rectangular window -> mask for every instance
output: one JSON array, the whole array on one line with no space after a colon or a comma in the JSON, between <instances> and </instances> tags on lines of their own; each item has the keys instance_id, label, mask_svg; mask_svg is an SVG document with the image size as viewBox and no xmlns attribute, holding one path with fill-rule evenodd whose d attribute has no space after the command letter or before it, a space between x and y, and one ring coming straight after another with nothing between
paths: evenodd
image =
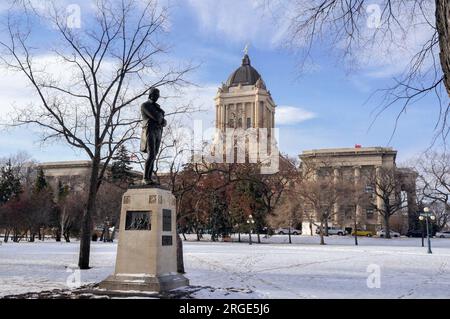
<instances>
[{"instance_id":1,"label":"rectangular window","mask_svg":"<svg viewBox=\"0 0 450 319\"><path fill-rule=\"evenodd\" d=\"M168 232L172 231L172 225L171 210L165 209L163 209L163 231L168 231Z\"/></svg>"},{"instance_id":2,"label":"rectangular window","mask_svg":"<svg viewBox=\"0 0 450 319\"><path fill-rule=\"evenodd\" d=\"M249 128L251 128L251 118L247 118L246 121L246 126L247 130Z\"/></svg>"},{"instance_id":3,"label":"rectangular window","mask_svg":"<svg viewBox=\"0 0 450 319\"><path fill-rule=\"evenodd\" d=\"M367 209L366 212L366 216L369 220L370 219L374 217L374 213L373 209Z\"/></svg>"}]
</instances>

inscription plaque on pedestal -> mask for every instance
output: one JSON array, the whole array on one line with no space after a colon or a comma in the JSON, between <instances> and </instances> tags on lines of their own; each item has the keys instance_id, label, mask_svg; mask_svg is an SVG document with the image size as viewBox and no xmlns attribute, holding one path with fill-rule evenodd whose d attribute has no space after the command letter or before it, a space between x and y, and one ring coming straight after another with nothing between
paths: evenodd
<instances>
[{"instance_id":1,"label":"inscription plaque on pedestal","mask_svg":"<svg viewBox=\"0 0 450 319\"><path fill-rule=\"evenodd\" d=\"M172 220L171 216L172 214L171 210L165 209L163 209L163 225L162 230L165 232L171 232L172 230Z\"/></svg>"},{"instance_id":2,"label":"inscription plaque on pedestal","mask_svg":"<svg viewBox=\"0 0 450 319\"><path fill-rule=\"evenodd\" d=\"M151 212L149 211L127 211L126 214L126 220L125 229L126 231L133 230L151 230Z\"/></svg>"}]
</instances>

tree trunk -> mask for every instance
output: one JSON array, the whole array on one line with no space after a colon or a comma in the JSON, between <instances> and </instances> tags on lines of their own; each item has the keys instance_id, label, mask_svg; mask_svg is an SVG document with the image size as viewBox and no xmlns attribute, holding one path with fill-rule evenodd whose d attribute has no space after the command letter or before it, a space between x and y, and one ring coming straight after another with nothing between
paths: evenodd
<instances>
[{"instance_id":1,"label":"tree trunk","mask_svg":"<svg viewBox=\"0 0 450 319\"><path fill-rule=\"evenodd\" d=\"M69 243L70 241L70 232L66 230L63 236L66 242Z\"/></svg>"},{"instance_id":2,"label":"tree trunk","mask_svg":"<svg viewBox=\"0 0 450 319\"><path fill-rule=\"evenodd\" d=\"M320 226L320 245L325 245L324 238L324 225L323 221L321 221Z\"/></svg>"},{"instance_id":3,"label":"tree trunk","mask_svg":"<svg viewBox=\"0 0 450 319\"><path fill-rule=\"evenodd\" d=\"M177 234L177 272L180 273L184 274L185 272L184 266L183 251L183 243L179 234Z\"/></svg>"},{"instance_id":4,"label":"tree trunk","mask_svg":"<svg viewBox=\"0 0 450 319\"><path fill-rule=\"evenodd\" d=\"M355 213L354 231L354 234L355 246L358 246L358 242L357 229L357 218Z\"/></svg>"},{"instance_id":5,"label":"tree trunk","mask_svg":"<svg viewBox=\"0 0 450 319\"><path fill-rule=\"evenodd\" d=\"M105 237L105 230L103 227L102 233L101 233L99 241L102 242L104 241Z\"/></svg>"},{"instance_id":6,"label":"tree trunk","mask_svg":"<svg viewBox=\"0 0 450 319\"><path fill-rule=\"evenodd\" d=\"M257 233L257 242L260 244L261 243L259 230Z\"/></svg>"},{"instance_id":7,"label":"tree trunk","mask_svg":"<svg viewBox=\"0 0 450 319\"><path fill-rule=\"evenodd\" d=\"M55 231L55 241L57 242L61 242L61 233L59 228L58 227Z\"/></svg>"},{"instance_id":8,"label":"tree trunk","mask_svg":"<svg viewBox=\"0 0 450 319\"><path fill-rule=\"evenodd\" d=\"M390 217L389 214L386 213L384 217L385 225L385 238L389 239L391 238L390 231L390 226L389 221Z\"/></svg>"},{"instance_id":9,"label":"tree trunk","mask_svg":"<svg viewBox=\"0 0 450 319\"><path fill-rule=\"evenodd\" d=\"M241 242L241 234L239 231L238 236L238 242Z\"/></svg>"},{"instance_id":10,"label":"tree trunk","mask_svg":"<svg viewBox=\"0 0 450 319\"><path fill-rule=\"evenodd\" d=\"M80 269L89 269L90 254L90 250L92 227L92 217L96 211L96 201L98 186L98 176L100 164L99 156L96 156L92 161L92 167L89 188L89 193L86 207L84 211L81 223L80 248L79 260L78 265Z\"/></svg>"},{"instance_id":11,"label":"tree trunk","mask_svg":"<svg viewBox=\"0 0 450 319\"><path fill-rule=\"evenodd\" d=\"M444 75L444 83L448 94L450 97L450 4L448 0L436 0L436 23L437 31L439 36L440 52L440 60L442 68Z\"/></svg>"},{"instance_id":12,"label":"tree trunk","mask_svg":"<svg viewBox=\"0 0 450 319\"><path fill-rule=\"evenodd\" d=\"M64 226L65 224L64 222L65 210L64 213L61 217L60 230L61 235L65 238L65 237L66 230Z\"/></svg>"}]
</instances>

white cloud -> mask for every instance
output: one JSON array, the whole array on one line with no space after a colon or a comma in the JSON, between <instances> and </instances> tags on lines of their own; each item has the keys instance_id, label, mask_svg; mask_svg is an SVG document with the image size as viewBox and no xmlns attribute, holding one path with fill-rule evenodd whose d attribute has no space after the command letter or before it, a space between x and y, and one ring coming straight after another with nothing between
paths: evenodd
<instances>
[{"instance_id":1,"label":"white cloud","mask_svg":"<svg viewBox=\"0 0 450 319\"><path fill-rule=\"evenodd\" d=\"M217 84L204 84L197 87L190 87L179 91L168 87L162 89L161 105L168 111L178 106L190 103L206 111L195 113L190 117L184 120L189 127L193 127L193 120L202 120L206 129L212 126L215 115L214 100L217 90ZM0 125L10 122L9 115L13 113L14 106L20 109L31 107L40 107L39 99L34 89L30 87L28 79L20 73L14 72L0 65L0 70L3 74L0 78L0 121ZM22 149L32 149L36 159L48 159L48 151L59 147L65 150L64 154L53 152L62 158L79 157L74 151L64 146L64 142L57 141L51 144L47 144L43 148L39 143L42 128L31 126L24 130L3 130L5 126L0 126L2 130L0 138L0 145L2 145L1 155L5 156ZM45 69L54 79L64 87L71 87L71 91L78 92L83 88L72 86L75 70L72 70L56 56L51 54L36 55L33 61L35 68L41 70ZM114 69L114 63L105 59L102 70L102 74L106 79ZM184 60L168 59L165 64L167 67L184 64ZM138 106L141 101L137 101L129 110L131 116L139 116ZM143 86L138 80L129 84L137 90L141 90ZM156 77L150 73L147 78L149 82ZM81 105L69 104L75 109L80 109ZM135 90L130 90L129 95ZM69 108L68 113L72 112Z\"/></svg>"},{"instance_id":2,"label":"white cloud","mask_svg":"<svg viewBox=\"0 0 450 319\"><path fill-rule=\"evenodd\" d=\"M299 107L287 106L279 106L276 110L275 114L276 118L275 123L278 125L293 125L315 118L316 114Z\"/></svg>"},{"instance_id":3,"label":"white cloud","mask_svg":"<svg viewBox=\"0 0 450 319\"><path fill-rule=\"evenodd\" d=\"M242 44L248 42L256 46L273 46L279 43L284 37L287 30L287 23L286 25L288 11L286 7L286 3L275 1L269 4L263 0L188 0L188 4L191 8L200 25L202 32L209 34L218 35L229 41ZM275 19L273 15L277 15L281 12L284 19Z\"/></svg>"}]
</instances>

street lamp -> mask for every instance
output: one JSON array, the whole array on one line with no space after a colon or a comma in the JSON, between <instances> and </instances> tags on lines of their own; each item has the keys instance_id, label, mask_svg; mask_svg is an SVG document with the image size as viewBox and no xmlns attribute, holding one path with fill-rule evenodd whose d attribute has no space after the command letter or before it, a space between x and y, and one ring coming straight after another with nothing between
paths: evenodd
<instances>
[{"instance_id":1,"label":"street lamp","mask_svg":"<svg viewBox=\"0 0 450 319\"><path fill-rule=\"evenodd\" d=\"M250 215L248 216L247 225L248 223L250 228L249 237L249 245L252 245L252 238L253 226L255 223L255 222L252 215Z\"/></svg>"},{"instance_id":2,"label":"street lamp","mask_svg":"<svg viewBox=\"0 0 450 319\"><path fill-rule=\"evenodd\" d=\"M431 246L431 242L430 235L429 225L431 222L431 221L435 220L435 216L430 213L430 209L428 207L424 207L424 212L420 214L419 219L419 220L423 221L424 219L426 222L426 226L428 245L428 253L431 254L432 254ZM428 221L431 220L430 222Z\"/></svg>"}]
</instances>

